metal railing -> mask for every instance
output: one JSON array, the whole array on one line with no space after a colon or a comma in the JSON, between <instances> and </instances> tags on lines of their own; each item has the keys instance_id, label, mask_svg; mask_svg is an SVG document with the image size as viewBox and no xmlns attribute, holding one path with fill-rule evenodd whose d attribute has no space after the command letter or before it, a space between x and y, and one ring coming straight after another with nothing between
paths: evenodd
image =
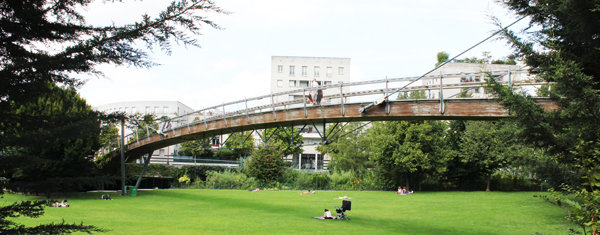
<instances>
[{"instance_id":1,"label":"metal railing","mask_svg":"<svg viewBox=\"0 0 600 235\"><path fill-rule=\"evenodd\" d=\"M346 83L331 84L315 87L304 87L288 91L274 93L220 104L205 108L183 115L174 117L158 123L159 129L157 134L164 134L179 128L189 128L194 125L202 124L208 127L208 122L219 120L224 120L226 126L228 125L227 120L236 117L245 116L250 120L250 115L259 113L272 112L274 121L277 121L276 111L291 109L303 109L306 118L308 108L314 105L307 102L310 94L314 94L319 90L323 94L319 105L340 105L343 116L346 105L350 103L361 103L372 102L395 93L423 91L428 100L439 100L442 104L444 99L450 99L467 90L478 90L485 85L486 76L492 76L500 83L514 87L520 87L522 91L531 94L545 82L539 82L526 76L527 72L520 71L488 71L473 73L466 73L446 74L384 79ZM102 152L113 151L119 148L117 140L110 145L105 147ZM125 136L127 142L133 140L138 141L136 130ZM472 98L483 98L490 97L485 92L480 91ZM423 84L407 86L420 79Z\"/></svg>"}]
</instances>

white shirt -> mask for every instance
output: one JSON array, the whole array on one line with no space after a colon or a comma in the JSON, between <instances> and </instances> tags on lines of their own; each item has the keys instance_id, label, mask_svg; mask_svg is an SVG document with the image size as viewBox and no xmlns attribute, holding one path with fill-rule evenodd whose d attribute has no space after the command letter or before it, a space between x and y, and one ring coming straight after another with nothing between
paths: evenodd
<instances>
[{"instance_id":1,"label":"white shirt","mask_svg":"<svg viewBox=\"0 0 600 235\"><path fill-rule=\"evenodd\" d=\"M325 213L325 217L332 217L331 212L332 211L326 211Z\"/></svg>"}]
</instances>

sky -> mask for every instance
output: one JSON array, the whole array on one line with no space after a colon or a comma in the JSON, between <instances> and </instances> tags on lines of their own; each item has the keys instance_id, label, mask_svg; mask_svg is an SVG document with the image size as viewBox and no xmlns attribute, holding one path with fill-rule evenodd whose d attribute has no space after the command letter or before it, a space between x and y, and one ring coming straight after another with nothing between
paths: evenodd
<instances>
[{"instance_id":1,"label":"sky","mask_svg":"<svg viewBox=\"0 0 600 235\"><path fill-rule=\"evenodd\" d=\"M205 27L197 38L201 48L174 45L171 56L156 50L151 56L159 65L151 68L105 65L98 67L105 75L100 77L83 74L76 75L87 82L77 90L93 106L126 101L180 101L196 110L223 103L270 93L270 74L271 56L347 57L351 59L351 81L360 81L421 75L433 68L436 62L436 53L444 51L453 57L492 34L497 29L490 16L498 17L504 26L511 23L517 18L494 0L421 0L417 1L395 0L312 0L295 1L287 0L214 0L215 3L231 14L210 14L209 18L221 26L221 30ZM134 23L145 13L154 16L167 5L169 1L147 0L121 2L99 1L83 9L88 24L101 25ZM494 59L500 59L510 54L511 50L505 41L499 39L486 42L461 57L480 57L484 51L489 51ZM524 27L525 22L514 27Z\"/></svg>"}]
</instances>

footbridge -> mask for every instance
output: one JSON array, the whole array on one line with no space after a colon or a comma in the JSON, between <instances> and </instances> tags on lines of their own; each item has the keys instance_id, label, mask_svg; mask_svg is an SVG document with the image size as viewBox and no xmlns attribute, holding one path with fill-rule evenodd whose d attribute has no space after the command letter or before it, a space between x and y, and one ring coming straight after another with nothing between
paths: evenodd
<instances>
[{"instance_id":1,"label":"footbridge","mask_svg":"<svg viewBox=\"0 0 600 235\"><path fill-rule=\"evenodd\" d=\"M546 83L526 79L517 71L489 71L478 73L467 73L428 75L417 77L393 78L349 83L331 84L315 87L306 87L286 92L275 93L221 104L202 109L186 115L172 118L159 123L159 129L152 135L140 139L137 129L133 130L126 137L124 152L129 162L146 154L150 155L154 150L191 140L244 131L295 126L324 126L328 123L338 123L372 121L411 120L492 120L511 116L509 112L493 97L486 93L485 80L491 77L521 92L534 96L538 88ZM546 110L558 108L553 102L546 98L533 98ZM320 103L310 103L310 98L322 93ZM105 150L117 152L118 146L114 145ZM319 133L325 140L329 133ZM409 98L411 94L418 94L417 99ZM418 80L422 84L414 84Z\"/></svg>"}]
</instances>

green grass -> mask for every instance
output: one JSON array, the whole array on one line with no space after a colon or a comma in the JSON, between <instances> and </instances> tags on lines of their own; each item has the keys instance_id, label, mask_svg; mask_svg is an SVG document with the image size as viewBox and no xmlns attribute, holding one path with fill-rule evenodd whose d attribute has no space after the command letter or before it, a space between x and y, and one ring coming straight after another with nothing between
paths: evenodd
<instances>
[{"instance_id":1,"label":"green grass","mask_svg":"<svg viewBox=\"0 0 600 235\"><path fill-rule=\"evenodd\" d=\"M311 234L515 234L532 234L538 232L546 234L566 234L567 228L574 227L564 221L565 211L531 196L537 193L469 192L444 192L416 193L411 195L399 196L392 192L336 191L318 191L314 194L300 196L297 191L263 191L256 193L240 190L157 190L138 192L138 197L122 197L112 193L113 201L100 200L100 193L86 193L67 196L71 208L47 208L44 216L37 219L19 219L19 221L32 225L40 223L59 222L63 219L70 223L78 223L82 222L109 230L108 234ZM317 220L311 216L321 216L325 207L333 211L333 205L340 206L342 201L333 198L345 195L352 197L352 210L347 213L351 221ZM1 205L24 199L36 199L29 196L8 194L0 201Z\"/></svg>"}]
</instances>

